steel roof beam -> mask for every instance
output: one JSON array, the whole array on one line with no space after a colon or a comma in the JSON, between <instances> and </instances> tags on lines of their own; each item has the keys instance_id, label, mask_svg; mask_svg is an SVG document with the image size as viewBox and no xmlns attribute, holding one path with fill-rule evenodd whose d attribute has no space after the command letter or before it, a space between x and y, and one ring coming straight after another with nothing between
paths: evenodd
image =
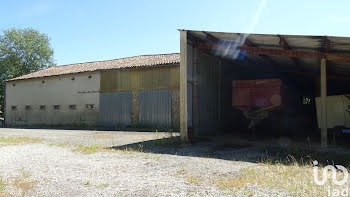
<instances>
[{"instance_id":1,"label":"steel roof beam","mask_svg":"<svg viewBox=\"0 0 350 197\"><path fill-rule=\"evenodd\" d=\"M325 53L329 53L331 46L330 40L326 37L325 40L324 51Z\"/></svg>"},{"instance_id":2,"label":"steel roof beam","mask_svg":"<svg viewBox=\"0 0 350 197\"><path fill-rule=\"evenodd\" d=\"M287 50L292 50L292 49L287 42L284 37L283 37L279 35L278 34L279 40L279 44L281 48L282 46L282 49ZM293 57L291 58L295 65L300 68L300 65L298 60L296 59L298 58L293 58Z\"/></svg>"},{"instance_id":3,"label":"steel roof beam","mask_svg":"<svg viewBox=\"0 0 350 197\"><path fill-rule=\"evenodd\" d=\"M245 35L239 34L238 32L238 34L240 37L241 44L242 46L251 47L257 47L257 45L250 40L247 38L249 37L243 38ZM269 56L261 54L262 55L258 55L264 59L276 69L279 67L276 66L276 62L272 60ZM243 41L242 43L242 39L246 39Z\"/></svg>"},{"instance_id":4,"label":"steel roof beam","mask_svg":"<svg viewBox=\"0 0 350 197\"><path fill-rule=\"evenodd\" d=\"M239 46L235 49L229 49L232 50L239 50L243 51L247 53L259 55L278 56L282 56L294 58L312 58L319 59L326 58L327 60L336 61L350 62L350 54L328 53L318 51L314 51L292 50L281 49L271 48L253 47L243 46ZM207 49L218 50L221 48L220 45L206 42L197 42L196 46L201 49Z\"/></svg>"},{"instance_id":5,"label":"steel roof beam","mask_svg":"<svg viewBox=\"0 0 350 197\"><path fill-rule=\"evenodd\" d=\"M215 43L219 43L220 40L214 36L209 33L208 33L204 31L202 32L205 34L206 34L207 41L208 40L211 42Z\"/></svg>"}]
</instances>

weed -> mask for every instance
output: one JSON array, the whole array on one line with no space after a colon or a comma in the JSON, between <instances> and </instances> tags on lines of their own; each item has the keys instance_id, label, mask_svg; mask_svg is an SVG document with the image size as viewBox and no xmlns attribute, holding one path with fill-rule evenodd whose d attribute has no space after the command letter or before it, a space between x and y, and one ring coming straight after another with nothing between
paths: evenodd
<instances>
[{"instance_id":1,"label":"weed","mask_svg":"<svg viewBox=\"0 0 350 197\"><path fill-rule=\"evenodd\" d=\"M87 180L87 181L84 185L88 187L92 186L91 185L91 180Z\"/></svg>"},{"instance_id":2,"label":"weed","mask_svg":"<svg viewBox=\"0 0 350 197\"><path fill-rule=\"evenodd\" d=\"M38 181L29 179L31 175L30 172L26 171L23 167L21 170L20 168L21 176L14 177L10 177L7 182L9 187L13 187L18 189L21 190L21 196L25 196L26 195L28 191L32 190L38 183Z\"/></svg>"},{"instance_id":3,"label":"weed","mask_svg":"<svg viewBox=\"0 0 350 197\"><path fill-rule=\"evenodd\" d=\"M0 197L7 197L9 196L7 192L5 192L7 184L6 182L0 174Z\"/></svg>"},{"instance_id":4,"label":"weed","mask_svg":"<svg viewBox=\"0 0 350 197\"><path fill-rule=\"evenodd\" d=\"M20 171L22 175L22 177L26 179L30 177L31 175L32 174L28 171L27 171L23 168L21 168Z\"/></svg>"},{"instance_id":5,"label":"weed","mask_svg":"<svg viewBox=\"0 0 350 197\"><path fill-rule=\"evenodd\" d=\"M72 151L81 152L79 153L88 154L95 153L100 151L104 149L104 147L100 145L94 145L88 146L84 146L80 144L80 146L79 144L76 148L72 149Z\"/></svg>"},{"instance_id":6,"label":"weed","mask_svg":"<svg viewBox=\"0 0 350 197\"><path fill-rule=\"evenodd\" d=\"M0 177L0 195L1 197L1 192L4 192L6 185L6 184L2 177Z\"/></svg>"},{"instance_id":7,"label":"weed","mask_svg":"<svg viewBox=\"0 0 350 197\"><path fill-rule=\"evenodd\" d=\"M96 135L95 138L107 139L111 139L115 138L115 136L105 135Z\"/></svg>"},{"instance_id":8,"label":"weed","mask_svg":"<svg viewBox=\"0 0 350 197\"><path fill-rule=\"evenodd\" d=\"M109 184L107 183L103 183L105 184L101 184L94 186L99 189L100 188L104 188L109 186Z\"/></svg>"},{"instance_id":9,"label":"weed","mask_svg":"<svg viewBox=\"0 0 350 197\"><path fill-rule=\"evenodd\" d=\"M28 180L24 178L19 177L15 177L14 180L13 180L11 185L21 190L22 192L22 196L26 196L25 195L29 190L33 189L34 186L37 185L38 181L36 180Z\"/></svg>"},{"instance_id":10,"label":"weed","mask_svg":"<svg viewBox=\"0 0 350 197\"><path fill-rule=\"evenodd\" d=\"M47 145L51 146L66 147L70 145L66 142L52 142Z\"/></svg>"},{"instance_id":11,"label":"weed","mask_svg":"<svg viewBox=\"0 0 350 197\"><path fill-rule=\"evenodd\" d=\"M128 153L128 154L138 152L142 152L143 150L143 144L139 144L139 145L131 147L119 148L109 148L99 145L95 145L87 146L79 145L71 150L74 151L79 152L85 154L90 154L95 153L101 151L111 152L115 152Z\"/></svg>"},{"instance_id":12,"label":"weed","mask_svg":"<svg viewBox=\"0 0 350 197\"><path fill-rule=\"evenodd\" d=\"M199 177L187 176L186 178L188 182L194 184L198 184L202 182L203 180Z\"/></svg>"}]
</instances>

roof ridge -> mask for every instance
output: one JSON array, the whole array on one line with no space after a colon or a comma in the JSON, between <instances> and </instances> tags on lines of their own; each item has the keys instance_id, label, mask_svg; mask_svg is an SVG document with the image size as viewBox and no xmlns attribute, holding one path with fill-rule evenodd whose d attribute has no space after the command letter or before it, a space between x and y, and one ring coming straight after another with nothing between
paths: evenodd
<instances>
[{"instance_id":1,"label":"roof ridge","mask_svg":"<svg viewBox=\"0 0 350 197\"><path fill-rule=\"evenodd\" d=\"M179 53L169 53L165 54L156 54L140 55L134 56L115 59L99 61L78 63L56 66L49 67L44 69L24 75L17 77L11 79L5 80L6 82L11 81L27 79L54 76L69 74L75 73L90 72L101 70L118 69L142 67L173 64L177 64L180 62ZM124 60L126 61L119 61Z\"/></svg>"},{"instance_id":2,"label":"roof ridge","mask_svg":"<svg viewBox=\"0 0 350 197\"><path fill-rule=\"evenodd\" d=\"M112 59L106 60L91 61L85 62L76 63L60 65L52 66L55 67L59 67L75 65L90 63L105 62L119 60L133 58L137 57L150 56L155 56L166 55L170 55L181 54L179 53L165 53L163 54L152 54L140 55L125 57Z\"/></svg>"}]
</instances>

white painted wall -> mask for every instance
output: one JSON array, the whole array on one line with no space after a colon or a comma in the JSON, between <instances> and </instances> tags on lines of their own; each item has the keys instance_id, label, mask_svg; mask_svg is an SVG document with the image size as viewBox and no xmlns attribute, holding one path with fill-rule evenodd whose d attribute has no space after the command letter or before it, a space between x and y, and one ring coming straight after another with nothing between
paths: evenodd
<instances>
[{"instance_id":1,"label":"white painted wall","mask_svg":"<svg viewBox=\"0 0 350 197\"><path fill-rule=\"evenodd\" d=\"M7 125L12 126L37 125L70 125L74 124L78 126L87 125L97 125L98 121L100 80L100 72L95 72L93 73L86 73L48 77L40 79L36 79L22 80L6 83L6 100L5 121ZM86 109L85 104L94 104L94 109ZM75 110L69 109L69 105L77 105ZM46 110L40 110L40 105L46 105ZM54 105L60 105L60 110L54 110ZM27 105L31 106L31 110L26 110ZM17 110L12 110L12 106L17 106Z\"/></svg>"}]
</instances>

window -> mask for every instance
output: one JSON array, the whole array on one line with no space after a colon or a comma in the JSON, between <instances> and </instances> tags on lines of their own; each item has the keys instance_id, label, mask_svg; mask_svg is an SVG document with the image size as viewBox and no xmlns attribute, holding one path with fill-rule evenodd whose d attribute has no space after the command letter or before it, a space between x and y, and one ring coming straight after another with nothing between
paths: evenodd
<instances>
[{"instance_id":1,"label":"window","mask_svg":"<svg viewBox=\"0 0 350 197\"><path fill-rule=\"evenodd\" d=\"M76 109L76 105L69 105L69 109L74 110Z\"/></svg>"},{"instance_id":2,"label":"window","mask_svg":"<svg viewBox=\"0 0 350 197\"><path fill-rule=\"evenodd\" d=\"M54 105L54 110L59 110L60 109L60 105Z\"/></svg>"},{"instance_id":3,"label":"window","mask_svg":"<svg viewBox=\"0 0 350 197\"><path fill-rule=\"evenodd\" d=\"M93 109L94 108L94 104L86 104L85 107L87 109Z\"/></svg>"},{"instance_id":4,"label":"window","mask_svg":"<svg viewBox=\"0 0 350 197\"><path fill-rule=\"evenodd\" d=\"M17 106L13 106L10 108L14 111L16 111L17 110Z\"/></svg>"},{"instance_id":5,"label":"window","mask_svg":"<svg viewBox=\"0 0 350 197\"><path fill-rule=\"evenodd\" d=\"M28 105L24 108L27 110L31 110L32 109L30 105Z\"/></svg>"},{"instance_id":6,"label":"window","mask_svg":"<svg viewBox=\"0 0 350 197\"><path fill-rule=\"evenodd\" d=\"M44 105L40 105L40 110L46 110L46 106Z\"/></svg>"},{"instance_id":7,"label":"window","mask_svg":"<svg viewBox=\"0 0 350 197\"><path fill-rule=\"evenodd\" d=\"M311 98L309 97L304 96L303 99L303 103L304 105L308 105L311 104Z\"/></svg>"}]
</instances>

